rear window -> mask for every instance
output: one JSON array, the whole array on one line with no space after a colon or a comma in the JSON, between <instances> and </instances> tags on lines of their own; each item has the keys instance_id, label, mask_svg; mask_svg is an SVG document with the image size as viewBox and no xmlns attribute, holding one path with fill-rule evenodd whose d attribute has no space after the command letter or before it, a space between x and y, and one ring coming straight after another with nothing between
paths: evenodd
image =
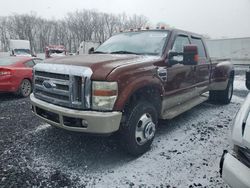
<instances>
[{"instance_id":1,"label":"rear window","mask_svg":"<svg viewBox=\"0 0 250 188\"><path fill-rule=\"evenodd\" d=\"M0 59L0 66L6 66L14 64L23 59L19 58L13 57L3 57L1 58Z\"/></svg>"}]
</instances>

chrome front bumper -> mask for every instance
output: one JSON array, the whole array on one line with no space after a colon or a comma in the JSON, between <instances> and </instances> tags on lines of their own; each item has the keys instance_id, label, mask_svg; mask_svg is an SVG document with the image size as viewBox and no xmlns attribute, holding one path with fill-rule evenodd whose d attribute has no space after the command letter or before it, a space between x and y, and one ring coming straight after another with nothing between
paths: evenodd
<instances>
[{"instance_id":1,"label":"chrome front bumper","mask_svg":"<svg viewBox=\"0 0 250 188\"><path fill-rule=\"evenodd\" d=\"M233 188L249 188L250 186L250 169L233 156L225 151L224 152L221 158L220 167L220 172L222 177L225 182Z\"/></svg>"},{"instance_id":2,"label":"chrome front bumper","mask_svg":"<svg viewBox=\"0 0 250 188\"><path fill-rule=\"evenodd\" d=\"M107 112L87 111L83 111L66 108L51 104L35 98L32 93L30 96L32 107L33 112L39 117L44 120L48 123L57 127L72 131L89 133L102 134L108 134L116 131L119 129L122 113L120 112ZM84 124L81 123L84 122Z\"/></svg>"}]
</instances>

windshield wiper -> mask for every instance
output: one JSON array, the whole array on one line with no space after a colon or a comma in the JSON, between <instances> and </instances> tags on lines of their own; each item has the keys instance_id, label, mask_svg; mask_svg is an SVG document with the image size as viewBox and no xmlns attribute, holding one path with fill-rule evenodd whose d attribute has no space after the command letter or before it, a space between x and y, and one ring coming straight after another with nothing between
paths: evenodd
<instances>
[{"instance_id":1,"label":"windshield wiper","mask_svg":"<svg viewBox=\"0 0 250 188\"><path fill-rule=\"evenodd\" d=\"M131 54L140 55L138 53L127 51L115 51L110 53L111 54Z\"/></svg>"}]
</instances>

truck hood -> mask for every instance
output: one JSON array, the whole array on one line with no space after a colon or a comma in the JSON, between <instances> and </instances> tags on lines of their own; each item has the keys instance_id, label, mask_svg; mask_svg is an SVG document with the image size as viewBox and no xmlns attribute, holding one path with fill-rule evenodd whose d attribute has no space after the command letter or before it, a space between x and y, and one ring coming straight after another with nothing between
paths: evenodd
<instances>
[{"instance_id":1,"label":"truck hood","mask_svg":"<svg viewBox=\"0 0 250 188\"><path fill-rule=\"evenodd\" d=\"M55 58L46 60L45 63L56 64L62 64L78 66L82 66L91 68L93 72L92 79L98 80L102 80L106 79L106 78L111 71L120 66L122 66L130 64L135 64L142 63L146 61L151 61L161 58L158 56L144 56L138 55L124 54L120 55L116 54L90 54L92 55L86 54L88 55L67 56L68 57Z\"/></svg>"}]
</instances>

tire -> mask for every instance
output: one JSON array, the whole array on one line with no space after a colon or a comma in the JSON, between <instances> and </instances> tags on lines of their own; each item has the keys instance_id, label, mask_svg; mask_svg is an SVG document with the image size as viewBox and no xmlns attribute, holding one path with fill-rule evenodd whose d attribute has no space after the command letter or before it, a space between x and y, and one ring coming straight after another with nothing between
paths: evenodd
<instances>
[{"instance_id":1,"label":"tire","mask_svg":"<svg viewBox=\"0 0 250 188\"><path fill-rule=\"evenodd\" d=\"M246 86L249 91L250 89L250 70L246 72Z\"/></svg>"},{"instance_id":2,"label":"tire","mask_svg":"<svg viewBox=\"0 0 250 188\"><path fill-rule=\"evenodd\" d=\"M149 150L154 138L157 126L158 115L154 105L151 104L145 101L140 101L133 105L134 106L129 107L125 110L126 122L121 127L120 132L122 139L121 138L121 143L124 148L127 152L128 153L134 156L137 156L142 154Z\"/></svg>"},{"instance_id":3,"label":"tire","mask_svg":"<svg viewBox=\"0 0 250 188\"><path fill-rule=\"evenodd\" d=\"M234 81L233 77L230 77L229 82L228 80L228 84L225 90L219 91L210 91L209 94L209 99L212 103L213 102L220 104L229 104L232 98L233 92L233 81Z\"/></svg>"},{"instance_id":4,"label":"tire","mask_svg":"<svg viewBox=\"0 0 250 188\"><path fill-rule=\"evenodd\" d=\"M24 79L21 83L19 87L19 89L17 93L20 97L28 97L32 91L32 86L31 82L27 79Z\"/></svg>"}]
</instances>

